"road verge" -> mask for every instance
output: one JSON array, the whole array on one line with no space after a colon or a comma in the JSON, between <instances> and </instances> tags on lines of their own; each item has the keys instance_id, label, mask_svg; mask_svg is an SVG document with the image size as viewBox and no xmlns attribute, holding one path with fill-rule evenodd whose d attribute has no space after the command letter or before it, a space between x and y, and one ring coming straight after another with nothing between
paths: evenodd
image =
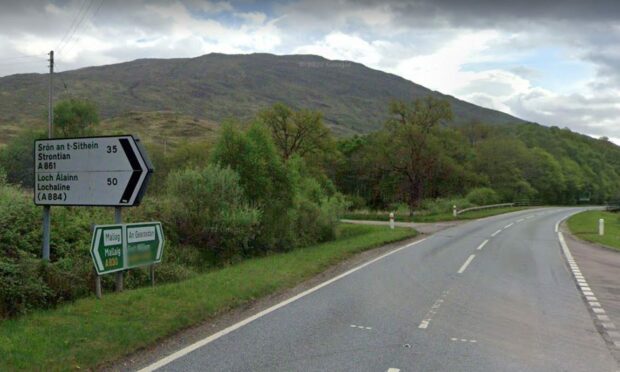
<instances>
[{"instance_id":1,"label":"road verge","mask_svg":"<svg viewBox=\"0 0 620 372\"><path fill-rule=\"evenodd\" d=\"M415 236L416 232L411 229L388 229L383 227L342 225L340 229L340 238L334 241L288 252L249 260L181 282L107 295L101 300L86 298L50 311L38 311L24 317L0 322L0 370L38 370L47 369L58 370L95 368L118 359L135 351L149 346L170 335L232 309L293 286L323 271L333 265L357 253L386 244Z\"/></svg>"}]
</instances>

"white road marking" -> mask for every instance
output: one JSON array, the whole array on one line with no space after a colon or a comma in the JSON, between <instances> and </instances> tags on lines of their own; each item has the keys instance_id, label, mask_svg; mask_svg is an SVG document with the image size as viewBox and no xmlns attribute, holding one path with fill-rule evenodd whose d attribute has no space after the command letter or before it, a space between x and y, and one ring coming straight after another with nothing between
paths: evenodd
<instances>
[{"instance_id":1,"label":"white road marking","mask_svg":"<svg viewBox=\"0 0 620 372\"><path fill-rule=\"evenodd\" d=\"M505 229L509 228L515 224L513 223L511 223L507 225L503 228Z\"/></svg>"},{"instance_id":2,"label":"white road marking","mask_svg":"<svg viewBox=\"0 0 620 372\"><path fill-rule=\"evenodd\" d=\"M452 337L451 340L452 341L468 342L472 343L476 343L478 341L474 339L468 339Z\"/></svg>"},{"instance_id":3,"label":"white road marking","mask_svg":"<svg viewBox=\"0 0 620 372\"><path fill-rule=\"evenodd\" d=\"M560 220L556 225L556 231L565 257L571 267L575 279L583 294L588 301L591 310L596 316L607 334L611 338L620 338L620 332L616 331L610 331L610 329L615 329L616 327L614 323L610 321L609 317L597 299L581 273L578 266L573 257L569 249L561 232L557 231L558 227L562 220ZM620 348L620 340L612 340L614 345L618 348Z\"/></svg>"},{"instance_id":4,"label":"white road marking","mask_svg":"<svg viewBox=\"0 0 620 372\"><path fill-rule=\"evenodd\" d=\"M475 254L471 254L469 257L457 272L458 274L462 274L466 269L471 262L475 257Z\"/></svg>"},{"instance_id":5,"label":"white road marking","mask_svg":"<svg viewBox=\"0 0 620 372\"><path fill-rule=\"evenodd\" d=\"M490 236L494 237L497 236L500 232L501 234L501 230L498 230Z\"/></svg>"},{"instance_id":6,"label":"white road marking","mask_svg":"<svg viewBox=\"0 0 620 372\"><path fill-rule=\"evenodd\" d=\"M389 372L399 372L400 370L401 369L394 368L390 368L386 371Z\"/></svg>"},{"instance_id":7,"label":"white road marking","mask_svg":"<svg viewBox=\"0 0 620 372\"><path fill-rule=\"evenodd\" d=\"M431 322L432 318L437 312L439 308L444 301L444 298L449 294L449 290L445 290L440 297L440 298L435 301L426 315L417 328L422 329L427 329Z\"/></svg>"},{"instance_id":8,"label":"white road marking","mask_svg":"<svg viewBox=\"0 0 620 372\"><path fill-rule=\"evenodd\" d=\"M477 250L480 250L487 244L489 240L488 239L486 240L480 244L477 248Z\"/></svg>"},{"instance_id":9,"label":"white road marking","mask_svg":"<svg viewBox=\"0 0 620 372\"><path fill-rule=\"evenodd\" d=\"M515 222L519 223L524 221L524 219L522 218L518 220Z\"/></svg>"},{"instance_id":10,"label":"white road marking","mask_svg":"<svg viewBox=\"0 0 620 372\"><path fill-rule=\"evenodd\" d=\"M314 292L339 280L363 268L405 249L424 242L427 238L419 240L393 250L343 273L318 285L288 299L270 307L258 313L228 327L216 333L196 342L161 359L138 371L141 372L149 372L154 371L192 352L264 316Z\"/></svg>"},{"instance_id":11,"label":"white road marking","mask_svg":"<svg viewBox=\"0 0 620 372\"><path fill-rule=\"evenodd\" d=\"M373 328L371 327L361 326L353 324L351 324L350 327L353 328L363 329L367 330L371 330Z\"/></svg>"}]
</instances>

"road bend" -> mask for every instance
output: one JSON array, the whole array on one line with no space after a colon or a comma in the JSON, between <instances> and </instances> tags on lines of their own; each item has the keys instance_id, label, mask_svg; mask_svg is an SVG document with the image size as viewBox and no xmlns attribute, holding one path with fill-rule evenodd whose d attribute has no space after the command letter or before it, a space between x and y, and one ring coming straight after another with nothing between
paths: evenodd
<instances>
[{"instance_id":1,"label":"road bend","mask_svg":"<svg viewBox=\"0 0 620 372\"><path fill-rule=\"evenodd\" d=\"M616 371L618 366L610 350L611 346L600 336L563 255L555 228L557 222L579 209L573 208L543 208L517 212L474 221L447 229L372 262L294 300L287 302L155 362L144 370L179 371L197 370L218 371L568 371Z\"/></svg>"}]
</instances>

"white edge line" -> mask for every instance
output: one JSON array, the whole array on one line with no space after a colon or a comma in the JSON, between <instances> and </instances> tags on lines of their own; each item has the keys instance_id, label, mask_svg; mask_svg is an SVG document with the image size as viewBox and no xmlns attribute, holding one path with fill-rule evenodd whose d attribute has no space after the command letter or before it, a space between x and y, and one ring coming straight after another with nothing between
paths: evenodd
<instances>
[{"instance_id":1,"label":"white edge line","mask_svg":"<svg viewBox=\"0 0 620 372\"><path fill-rule=\"evenodd\" d=\"M462 274L471 262L475 257L475 254L471 254L465 262L458 271L457 273L460 274Z\"/></svg>"},{"instance_id":2,"label":"white edge line","mask_svg":"<svg viewBox=\"0 0 620 372\"><path fill-rule=\"evenodd\" d=\"M477 250L481 250L489 241L488 239L486 240L480 244L477 248Z\"/></svg>"},{"instance_id":3,"label":"white edge line","mask_svg":"<svg viewBox=\"0 0 620 372\"><path fill-rule=\"evenodd\" d=\"M421 243L428 238L424 238L393 250L376 258L337 276L279 303L224 329L192 344L139 370L138 372L149 372L154 371L216 340L227 334L240 328L270 313L291 303L316 291L361 269L386 257L396 253L402 250Z\"/></svg>"}]
</instances>

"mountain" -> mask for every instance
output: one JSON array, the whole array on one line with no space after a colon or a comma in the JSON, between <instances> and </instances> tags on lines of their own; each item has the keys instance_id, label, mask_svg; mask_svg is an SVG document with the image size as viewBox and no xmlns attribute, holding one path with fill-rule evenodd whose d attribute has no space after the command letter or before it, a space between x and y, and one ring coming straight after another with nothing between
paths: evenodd
<instances>
[{"instance_id":1,"label":"mountain","mask_svg":"<svg viewBox=\"0 0 620 372\"><path fill-rule=\"evenodd\" d=\"M283 102L295 108L309 108L321 111L326 121L337 134L363 133L380 128L386 117L388 103L391 99L410 100L430 94L447 99L451 102L455 117L454 124L475 120L497 124L523 122L522 120L501 112L480 107L431 90L395 75L371 69L361 64L347 61L335 61L312 55L293 55L279 56L268 54L229 55L209 54L197 58L181 59L141 59L129 62L56 73L54 83L55 99L74 96L93 100L99 106L103 118L114 118L132 112L168 111L211 122L220 122L229 118L248 119L259 110L277 102ZM15 124L27 119L46 118L48 74L19 74L0 78L0 127L15 130Z\"/></svg>"}]
</instances>

